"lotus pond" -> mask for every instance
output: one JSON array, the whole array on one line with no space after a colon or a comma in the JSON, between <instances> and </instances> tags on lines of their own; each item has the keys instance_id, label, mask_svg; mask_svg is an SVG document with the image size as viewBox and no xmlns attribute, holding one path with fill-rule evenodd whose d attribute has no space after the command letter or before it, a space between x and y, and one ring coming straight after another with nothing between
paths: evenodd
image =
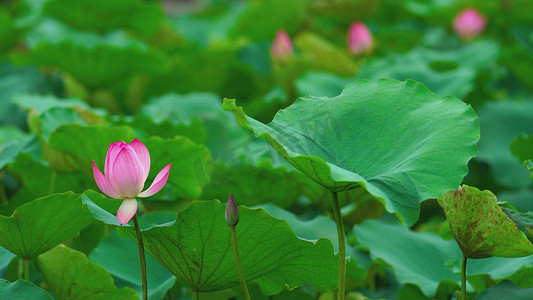
<instances>
[{"instance_id":1,"label":"lotus pond","mask_svg":"<svg viewBox=\"0 0 533 300\"><path fill-rule=\"evenodd\" d=\"M13 0L0 3L0 300L259 299L339 300L378 299L533 299L533 2L526 0L483 1L479 0L190 0L162 1L120 0Z\"/></svg>"}]
</instances>

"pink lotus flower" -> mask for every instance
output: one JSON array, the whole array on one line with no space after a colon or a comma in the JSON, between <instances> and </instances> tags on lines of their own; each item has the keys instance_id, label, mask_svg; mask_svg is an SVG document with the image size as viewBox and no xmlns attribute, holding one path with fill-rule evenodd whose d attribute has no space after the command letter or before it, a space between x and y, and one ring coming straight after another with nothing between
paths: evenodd
<instances>
[{"instance_id":1,"label":"pink lotus flower","mask_svg":"<svg viewBox=\"0 0 533 300\"><path fill-rule=\"evenodd\" d=\"M372 35L369 29L364 23L360 22L355 22L350 25L347 37L347 43L350 53L357 55L370 52L372 49L374 44Z\"/></svg>"},{"instance_id":2,"label":"pink lotus flower","mask_svg":"<svg viewBox=\"0 0 533 300\"><path fill-rule=\"evenodd\" d=\"M112 143L109 147L106 155L105 168L105 177L101 172L93 160L93 173L96 183L102 192L111 198L120 199L124 199L117 212L117 220L123 225L127 223L136 213L138 204L135 197L148 197L160 191L167 182L171 164L166 165L157 175L152 184L147 190L141 192L150 170L150 156L148 150L144 144L135 138L129 145L123 141Z\"/></svg>"},{"instance_id":3,"label":"pink lotus flower","mask_svg":"<svg viewBox=\"0 0 533 300\"><path fill-rule=\"evenodd\" d=\"M274 58L284 59L288 58L292 56L294 51L292 42L289 36L284 30L280 29L277 32L272 44L271 51Z\"/></svg>"},{"instance_id":4,"label":"pink lotus flower","mask_svg":"<svg viewBox=\"0 0 533 300\"><path fill-rule=\"evenodd\" d=\"M471 8L467 8L458 14L455 18L453 22L453 27L456 33L462 38L466 40L472 39L482 33L486 26L487 22L485 18L475 9Z\"/></svg>"}]
</instances>

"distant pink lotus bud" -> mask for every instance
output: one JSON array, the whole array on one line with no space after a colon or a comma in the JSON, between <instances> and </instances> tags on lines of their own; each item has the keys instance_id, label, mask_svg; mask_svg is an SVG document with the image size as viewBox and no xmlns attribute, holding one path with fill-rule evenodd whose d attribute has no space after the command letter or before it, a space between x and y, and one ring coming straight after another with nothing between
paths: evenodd
<instances>
[{"instance_id":1,"label":"distant pink lotus bud","mask_svg":"<svg viewBox=\"0 0 533 300\"><path fill-rule=\"evenodd\" d=\"M369 29L364 23L360 22L355 22L350 25L347 37L347 43L350 53L357 55L370 52L372 49L374 44L372 35Z\"/></svg>"},{"instance_id":2,"label":"distant pink lotus bud","mask_svg":"<svg viewBox=\"0 0 533 300\"><path fill-rule=\"evenodd\" d=\"M485 18L475 9L471 8L467 8L458 14L455 18L453 22L453 27L456 33L462 38L466 40L472 39L482 33L486 26L487 22Z\"/></svg>"},{"instance_id":3,"label":"distant pink lotus bud","mask_svg":"<svg viewBox=\"0 0 533 300\"><path fill-rule=\"evenodd\" d=\"M281 29L277 31L276 35L272 44L271 51L273 57L281 59L285 59L292 56L294 51L293 46L293 45L290 38L286 32Z\"/></svg>"},{"instance_id":4,"label":"distant pink lotus bud","mask_svg":"<svg viewBox=\"0 0 533 300\"><path fill-rule=\"evenodd\" d=\"M238 208L235 202L232 194L230 194L226 207L225 214L225 219L228 226L235 226L239 221L239 215Z\"/></svg>"},{"instance_id":5,"label":"distant pink lotus bud","mask_svg":"<svg viewBox=\"0 0 533 300\"><path fill-rule=\"evenodd\" d=\"M157 175L152 184L147 190L141 192L150 170L150 155L145 145L136 138L129 145L123 141L112 143L108 149L105 163L104 176L93 161L93 175L97 185L103 193L112 198L124 200L117 212L117 219L122 225L127 223L135 214L137 210L137 204L136 197L148 197L160 191L167 182L171 164L166 165Z\"/></svg>"}]
</instances>

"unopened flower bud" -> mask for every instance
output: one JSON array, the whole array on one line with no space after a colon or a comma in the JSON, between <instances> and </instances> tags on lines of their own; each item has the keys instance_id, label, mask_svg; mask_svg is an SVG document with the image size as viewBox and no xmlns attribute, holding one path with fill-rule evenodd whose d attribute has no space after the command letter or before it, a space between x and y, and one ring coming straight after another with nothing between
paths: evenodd
<instances>
[{"instance_id":1,"label":"unopened flower bud","mask_svg":"<svg viewBox=\"0 0 533 300\"><path fill-rule=\"evenodd\" d=\"M286 59L292 56L294 51L293 45L291 40L287 33L281 29L277 31L277 32L272 44L271 51L273 57L277 59Z\"/></svg>"},{"instance_id":2,"label":"unopened flower bud","mask_svg":"<svg viewBox=\"0 0 533 300\"><path fill-rule=\"evenodd\" d=\"M370 52L372 49L374 44L372 35L369 29L364 23L360 22L355 22L350 25L347 37L347 43L350 53L357 55Z\"/></svg>"},{"instance_id":3,"label":"unopened flower bud","mask_svg":"<svg viewBox=\"0 0 533 300\"><path fill-rule=\"evenodd\" d=\"M458 14L455 18L453 22L453 27L455 32L462 38L466 40L472 39L482 33L486 26L487 22L485 18L474 8L467 8Z\"/></svg>"},{"instance_id":4,"label":"unopened flower bud","mask_svg":"<svg viewBox=\"0 0 533 300\"><path fill-rule=\"evenodd\" d=\"M230 194L226 207L225 214L225 219L228 226L235 226L239 221L239 215L238 208L235 202L232 194Z\"/></svg>"}]
</instances>

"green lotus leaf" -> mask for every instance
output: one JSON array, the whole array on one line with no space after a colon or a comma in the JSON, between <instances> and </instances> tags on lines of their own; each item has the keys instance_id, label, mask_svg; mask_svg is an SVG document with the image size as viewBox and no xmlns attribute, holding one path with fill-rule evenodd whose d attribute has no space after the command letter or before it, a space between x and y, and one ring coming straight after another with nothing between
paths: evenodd
<instances>
[{"instance_id":1,"label":"green lotus leaf","mask_svg":"<svg viewBox=\"0 0 533 300\"><path fill-rule=\"evenodd\" d=\"M504 280L493 287L486 290L479 294L474 300L498 300L503 299L524 300L528 300L533 298L533 287L528 289L523 289L519 287L512 282L508 280Z\"/></svg>"},{"instance_id":2,"label":"green lotus leaf","mask_svg":"<svg viewBox=\"0 0 533 300\"><path fill-rule=\"evenodd\" d=\"M240 220L236 228L238 245L244 277L249 281L254 280L259 283L262 291L267 294L276 294L286 288L290 289L301 286L308 282L312 284L322 292L334 289L337 284L337 261L330 240L320 239L314 243L298 239L287 223L271 216L262 209L251 209L241 206L239 210ZM224 219L225 206L216 201L194 202L178 214L175 222L152 227L143 231L144 244L148 253L195 291L208 292L221 290L240 284L231 247L230 230ZM131 227L122 228L131 238L135 239L135 233Z\"/></svg>"},{"instance_id":3,"label":"green lotus leaf","mask_svg":"<svg viewBox=\"0 0 533 300\"><path fill-rule=\"evenodd\" d=\"M67 72L91 89L111 87L117 81L129 78L134 74L159 72L165 68L165 58L163 54L149 48L144 42L127 37L123 32L115 31L100 35L87 31L77 31L51 19L46 19L32 30L27 37L27 43L31 51L16 57L23 62L39 65L54 66Z\"/></svg>"},{"instance_id":4,"label":"green lotus leaf","mask_svg":"<svg viewBox=\"0 0 533 300\"><path fill-rule=\"evenodd\" d=\"M152 35L158 28L163 15L162 7L157 3L153 3L136 0L111 0L100 2L96 2L89 0L78 0L73 2L68 0L53 0L47 2L44 9L46 13L58 19L62 20L76 28L84 30L95 30L101 32L105 32L119 28L130 29L143 35Z\"/></svg>"},{"instance_id":5,"label":"green lotus leaf","mask_svg":"<svg viewBox=\"0 0 533 300\"><path fill-rule=\"evenodd\" d=\"M51 249L69 238L73 237L82 229L88 225L93 221L92 215L82 203L81 195L68 192L67 193L53 194L49 196L37 199L21 206L16 209L11 217L0 216L0 245L15 254L23 258L32 258Z\"/></svg>"},{"instance_id":6,"label":"green lotus leaf","mask_svg":"<svg viewBox=\"0 0 533 300\"><path fill-rule=\"evenodd\" d=\"M90 262L88 258L82 253L61 245L39 256L36 262L39 269L51 292L56 300L79 299L111 300L112 299L120 300L125 299L139 299L137 293L130 288L119 289L114 285L113 280L109 273L103 268L94 262Z\"/></svg>"},{"instance_id":7,"label":"green lotus leaf","mask_svg":"<svg viewBox=\"0 0 533 300\"><path fill-rule=\"evenodd\" d=\"M479 121L482 133L482 137L479 142L479 153L477 160L487 163L496 183L511 188L520 188L531 184L529 177L529 173L520 161L512 155L510 149L513 139L523 133L529 134L533 134L533 130L531 126L533 122L533 117L529 112L533 110L533 101L499 101L497 102L488 102L478 109Z\"/></svg>"},{"instance_id":8,"label":"green lotus leaf","mask_svg":"<svg viewBox=\"0 0 533 300\"><path fill-rule=\"evenodd\" d=\"M476 153L476 143L479 138L479 128L476 115L472 108L456 98L450 97L444 99L431 92L421 84L410 80L403 82L384 79L377 82L359 80L347 86L340 95L334 98L310 97L299 98L293 105L277 113L272 122L266 125L245 115L242 109L235 105L235 100L224 100L224 109L233 111L241 126L250 130L258 137L263 137L286 159L299 170L334 193L361 186L385 204L387 211L395 213L407 225L413 224L419 216L419 203L428 198L436 198L451 188L458 186L467 172L467 163Z\"/></svg>"},{"instance_id":9,"label":"green lotus leaf","mask_svg":"<svg viewBox=\"0 0 533 300\"><path fill-rule=\"evenodd\" d=\"M4 279L0 279L0 299L25 300L23 299L42 300L52 300L49 294L45 291L28 281L18 280L12 283Z\"/></svg>"},{"instance_id":10,"label":"green lotus leaf","mask_svg":"<svg viewBox=\"0 0 533 300\"><path fill-rule=\"evenodd\" d=\"M498 205L496 197L493 193L487 190L482 192L476 188L464 185L458 189L446 192L438 201L445 213L449 223L451 231L464 254L467 258L482 258L494 256L501 257L521 257L533 254L533 244L529 241L524 233L520 231L512 220L507 217L507 216Z\"/></svg>"}]
</instances>

